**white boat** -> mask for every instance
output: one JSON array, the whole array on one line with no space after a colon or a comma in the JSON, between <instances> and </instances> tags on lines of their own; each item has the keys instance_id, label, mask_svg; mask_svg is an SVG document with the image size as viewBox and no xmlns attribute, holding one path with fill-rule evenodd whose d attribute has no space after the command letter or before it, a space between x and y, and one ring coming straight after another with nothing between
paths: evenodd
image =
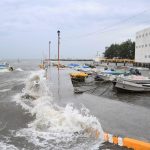
<instances>
[{"instance_id":1,"label":"white boat","mask_svg":"<svg viewBox=\"0 0 150 150\"><path fill-rule=\"evenodd\" d=\"M100 73L95 76L95 80L104 81L114 81L116 79L116 75L107 74L101 73Z\"/></svg>"},{"instance_id":2,"label":"white boat","mask_svg":"<svg viewBox=\"0 0 150 150\"><path fill-rule=\"evenodd\" d=\"M122 74L125 74L127 72L124 70L120 70L109 69L105 70L101 70L101 72L97 73L96 77L95 75L95 80L97 80L97 79L101 81L101 80L104 81L114 81L117 77L118 76Z\"/></svg>"},{"instance_id":3,"label":"white boat","mask_svg":"<svg viewBox=\"0 0 150 150\"><path fill-rule=\"evenodd\" d=\"M83 72L88 74L89 75L90 75L96 72L96 69L95 68L91 68L88 66L84 65L82 66L78 66L74 67L74 70Z\"/></svg>"},{"instance_id":4,"label":"white boat","mask_svg":"<svg viewBox=\"0 0 150 150\"><path fill-rule=\"evenodd\" d=\"M150 84L138 84L133 82L123 81L121 82L117 82L116 81L115 86L117 89L121 89L126 91L139 92L146 92L150 91Z\"/></svg>"},{"instance_id":5,"label":"white boat","mask_svg":"<svg viewBox=\"0 0 150 150\"><path fill-rule=\"evenodd\" d=\"M9 71L13 71L14 70L13 67L9 66L11 65L5 62L4 63L0 63L0 71L6 71L4 70Z\"/></svg>"},{"instance_id":6,"label":"white boat","mask_svg":"<svg viewBox=\"0 0 150 150\"><path fill-rule=\"evenodd\" d=\"M140 67L129 67L132 68L137 69L141 71L148 71L149 69L150 68Z\"/></svg>"},{"instance_id":7,"label":"white boat","mask_svg":"<svg viewBox=\"0 0 150 150\"><path fill-rule=\"evenodd\" d=\"M120 78L122 77L117 78L115 82L114 81L114 86L118 89L125 90L125 91L140 92L146 92L150 91L150 79L148 77L140 76L133 76L133 75L128 77L124 77Z\"/></svg>"},{"instance_id":8,"label":"white boat","mask_svg":"<svg viewBox=\"0 0 150 150\"><path fill-rule=\"evenodd\" d=\"M139 84L150 84L150 78L148 77L143 76L139 75L131 75L127 76L121 75L117 77L116 80L119 81L127 81Z\"/></svg>"}]
</instances>

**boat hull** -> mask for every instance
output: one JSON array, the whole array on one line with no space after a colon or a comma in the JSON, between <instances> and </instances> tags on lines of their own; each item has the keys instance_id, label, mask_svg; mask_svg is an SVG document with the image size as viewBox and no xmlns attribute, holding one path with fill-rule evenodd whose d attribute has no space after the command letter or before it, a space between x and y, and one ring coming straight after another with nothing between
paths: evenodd
<instances>
[{"instance_id":1,"label":"boat hull","mask_svg":"<svg viewBox=\"0 0 150 150\"><path fill-rule=\"evenodd\" d=\"M116 88L119 89L127 91L136 92L149 92L150 90L150 84L138 84L130 82L122 81L124 82L116 82L115 85Z\"/></svg>"},{"instance_id":2,"label":"boat hull","mask_svg":"<svg viewBox=\"0 0 150 150\"><path fill-rule=\"evenodd\" d=\"M105 74L99 74L95 76L95 80L102 81L115 81L113 80L117 77L115 75Z\"/></svg>"}]
</instances>

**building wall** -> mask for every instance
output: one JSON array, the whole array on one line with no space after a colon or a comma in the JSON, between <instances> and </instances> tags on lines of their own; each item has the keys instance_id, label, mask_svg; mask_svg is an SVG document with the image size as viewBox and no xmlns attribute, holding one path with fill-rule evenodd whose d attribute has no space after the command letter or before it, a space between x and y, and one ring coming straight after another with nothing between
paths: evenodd
<instances>
[{"instance_id":1,"label":"building wall","mask_svg":"<svg viewBox=\"0 0 150 150\"><path fill-rule=\"evenodd\" d=\"M144 63L150 63L150 28L146 28L148 29L145 29L136 33L135 48L135 62Z\"/></svg>"}]
</instances>

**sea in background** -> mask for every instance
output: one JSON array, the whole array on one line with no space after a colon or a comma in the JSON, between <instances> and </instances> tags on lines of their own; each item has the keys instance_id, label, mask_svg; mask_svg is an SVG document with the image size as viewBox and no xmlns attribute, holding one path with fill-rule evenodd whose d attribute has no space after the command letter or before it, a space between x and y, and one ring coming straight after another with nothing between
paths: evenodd
<instances>
[{"instance_id":1,"label":"sea in background","mask_svg":"<svg viewBox=\"0 0 150 150\"><path fill-rule=\"evenodd\" d=\"M95 83L90 86L86 87L87 92L80 94L75 94L69 75L69 73L73 71L72 69L60 69L58 72L57 68L51 67L48 70L48 80L44 79L44 72L39 69L40 60L5 60L15 68L15 71L11 72L0 72L0 145L0 149L17 150L23 149L50 150L48 149L58 150L69 149L73 150L84 149L88 150L97 149L102 145L102 141L101 137L95 139L95 130L98 130L103 136L103 130L116 133L120 135L127 135L148 141L150 133L148 124L150 124L149 113L150 115L150 93L119 93L114 89L110 83L104 84L99 84ZM30 84L30 78L35 75L42 77L41 84L41 88L38 100L23 99L21 95L28 91ZM114 116L119 111L120 115L117 120ZM144 71L144 75L149 75L149 71ZM92 92L87 89L91 88L95 89ZM137 125L135 127L134 121L137 121ZM65 64L71 62L61 62ZM76 62L79 63L84 64L84 62Z\"/></svg>"}]
</instances>

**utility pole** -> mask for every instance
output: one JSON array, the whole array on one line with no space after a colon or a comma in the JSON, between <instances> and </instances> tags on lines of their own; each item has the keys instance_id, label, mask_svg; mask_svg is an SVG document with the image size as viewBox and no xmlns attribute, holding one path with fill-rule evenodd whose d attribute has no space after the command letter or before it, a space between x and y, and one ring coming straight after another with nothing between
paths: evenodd
<instances>
[{"instance_id":1,"label":"utility pole","mask_svg":"<svg viewBox=\"0 0 150 150\"><path fill-rule=\"evenodd\" d=\"M60 31L59 30L57 31L58 37L58 69L60 65Z\"/></svg>"},{"instance_id":2,"label":"utility pole","mask_svg":"<svg viewBox=\"0 0 150 150\"><path fill-rule=\"evenodd\" d=\"M51 41L49 41L49 57L48 64L50 67L50 47Z\"/></svg>"}]
</instances>

